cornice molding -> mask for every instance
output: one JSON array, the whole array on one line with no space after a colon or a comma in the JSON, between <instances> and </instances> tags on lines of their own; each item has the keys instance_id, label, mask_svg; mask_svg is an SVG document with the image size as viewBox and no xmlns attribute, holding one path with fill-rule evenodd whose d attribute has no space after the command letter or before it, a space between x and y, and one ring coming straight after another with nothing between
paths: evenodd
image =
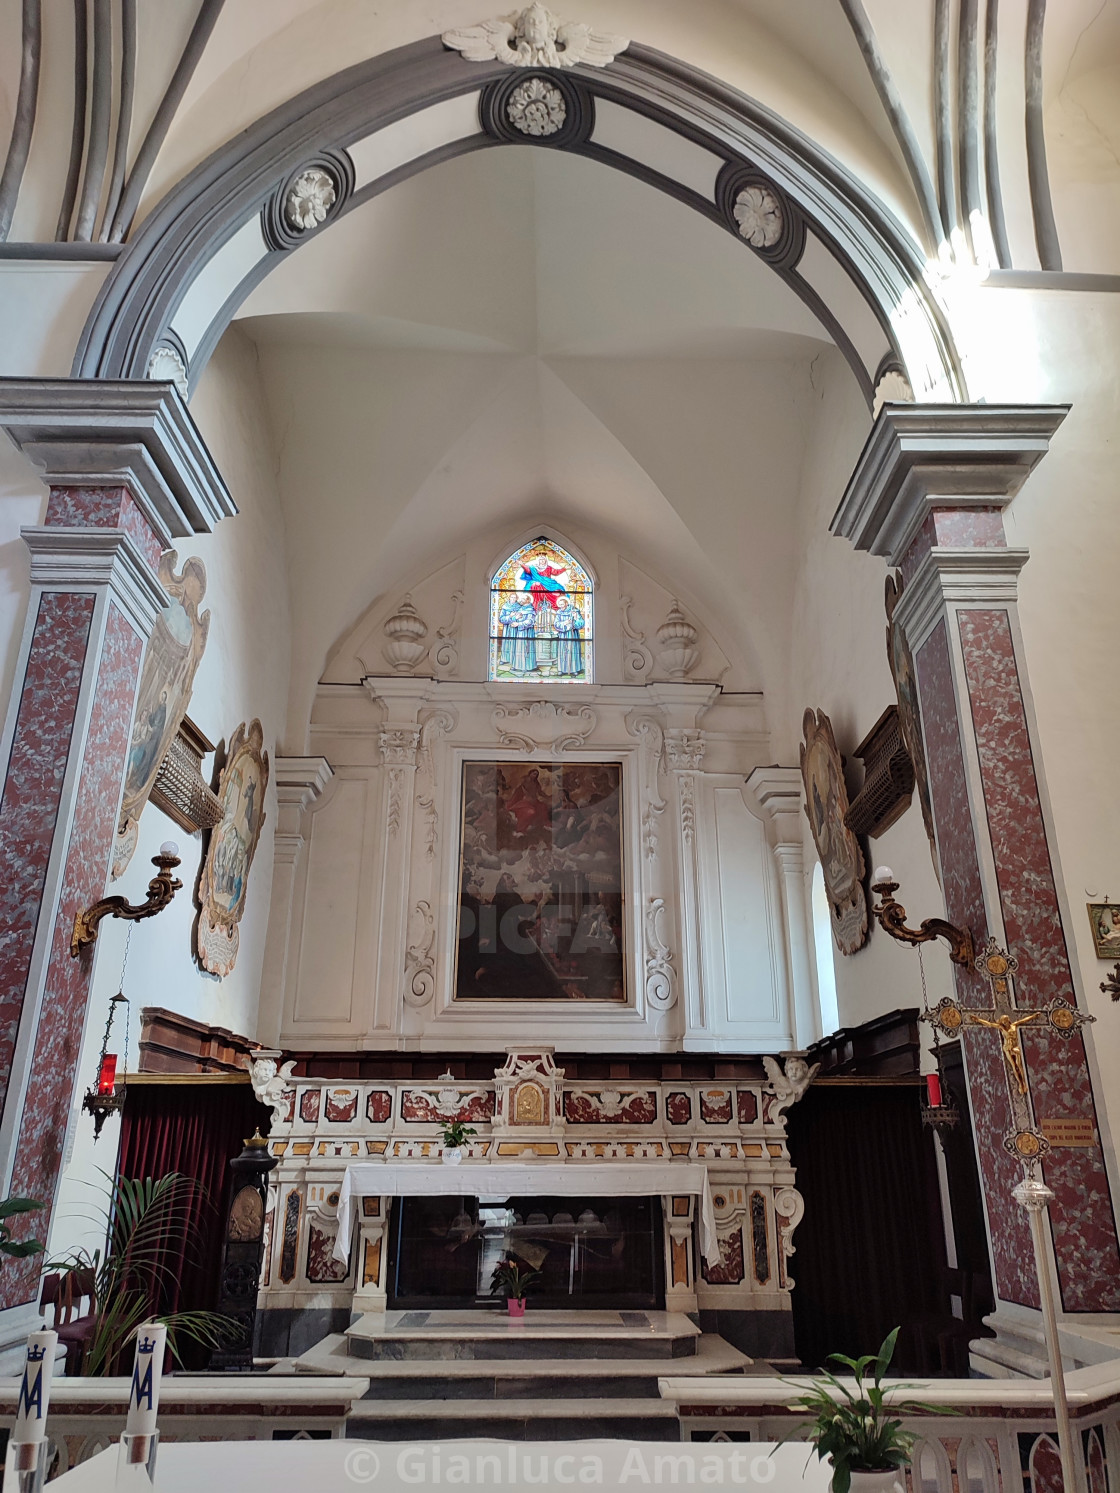
<instances>
[{"instance_id":1,"label":"cornice molding","mask_svg":"<svg viewBox=\"0 0 1120 1493\"><path fill-rule=\"evenodd\" d=\"M849 539L857 549L886 557L891 564L899 564L932 507L1003 507L1011 500L1049 448L1050 440L1068 413L1069 405L1028 406L899 404L884 404L861 453L830 527L832 534Z\"/></svg>"},{"instance_id":2,"label":"cornice molding","mask_svg":"<svg viewBox=\"0 0 1120 1493\"><path fill-rule=\"evenodd\" d=\"M904 589L895 611L894 620L903 630L913 653L917 653L948 606L964 606L1009 608L1017 603L1017 577L1030 556L1026 548L934 548L925 555L919 567Z\"/></svg>"},{"instance_id":3,"label":"cornice molding","mask_svg":"<svg viewBox=\"0 0 1120 1493\"><path fill-rule=\"evenodd\" d=\"M125 484L165 548L176 538L211 532L221 519L235 515L238 509L194 421L173 384L150 380L0 378L0 424L29 459L41 468L49 485L103 486L114 483Z\"/></svg>"},{"instance_id":4,"label":"cornice molding","mask_svg":"<svg viewBox=\"0 0 1120 1493\"><path fill-rule=\"evenodd\" d=\"M169 598L131 535L122 529L23 526L20 533L31 554L30 584L44 589L74 591L108 589L139 632L147 639L159 612L169 604Z\"/></svg>"}]
</instances>

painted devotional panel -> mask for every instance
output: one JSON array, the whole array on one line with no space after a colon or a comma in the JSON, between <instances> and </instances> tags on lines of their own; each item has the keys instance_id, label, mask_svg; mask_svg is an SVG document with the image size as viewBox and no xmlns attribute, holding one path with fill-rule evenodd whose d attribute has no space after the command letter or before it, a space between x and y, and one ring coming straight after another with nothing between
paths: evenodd
<instances>
[{"instance_id":1,"label":"painted devotional panel","mask_svg":"<svg viewBox=\"0 0 1120 1493\"><path fill-rule=\"evenodd\" d=\"M617 763L535 763L469 762L463 766L459 931L455 998L625 1001L625 970L623 950L624 869L622 851L621 765Z\"/></svg>"},{"instance_id":2,"label":"painted devotional panel","mask_svg":"<svg viewBox=\"0 0 1120 1493\"><path fill-rule=\"evenodd\" d=\"M573 557L552 541L542 537L517 549L494 575L491 586L489 679L494 680L525 680L563 682L590 682L592 677L593 591L591 579Z\"/></svg>"},{"instance_id":3,"label":"painted devotional panel","mask_svg":"<svg viewBox=\"0 0 1120 1493\"><path fill-rule=\"evenodd\" d=\"M211 973L226 977L235 965L239 941L238 926L244 911L249 874L265 816L264 803L269 774L269 756L263 749L263 730L258 719L239 726L231 740L228 759L221 775L218 791L224 815L211 834L199 886L200 911L196 933L197 955L200 965Z\"/></svg>"},{"instance_id":4,"label":"painted devotional panel","mask_svg":"<svg viewBox=\"0 0 1120 1493\"><path fill-rule=\"evenodd\" d=\"M117 879L127 867L136 846L139 818L153 788L159 768L179 729L190 701L195 675L205 649L211 613L198 611L208 585L204 565L198 558L186 559L181 573L175 574L176 553L168 550L159 561L159 580L171 600L157 617L145 650L135 712L118 828L113 851L111 879Z\"/></svg>"}]
</instances>

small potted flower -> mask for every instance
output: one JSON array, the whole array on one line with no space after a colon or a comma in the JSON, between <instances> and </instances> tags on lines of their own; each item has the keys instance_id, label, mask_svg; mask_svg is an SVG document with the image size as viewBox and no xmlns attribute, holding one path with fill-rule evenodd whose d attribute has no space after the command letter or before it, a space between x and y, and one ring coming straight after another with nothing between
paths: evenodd
<instances>
[{"instance_id":1,"label":"small potted flower","mask_svg":"<svg viewBox=\"0 0 1120 1493\"><path fill-rule=\"evenodd\" d=\"M541 1277L541 1271L521 1266L507 1256L500 1261L493 1272L490 1295L506 1297L508 1314L512 1317L523 1317L525 1312L525 1297L528 1287Z\"/></svg>"},{"instance_id":2,"label":"small potted flower","mask_svg":"<svg viewBox=\"0 0 1120 1493\"><path fill-rule=\"evenodd\" d=\"M442 1124L442 1160L444 1164L457 1165L462 1161L464 1145L468 1138L477 1134L476 1129L459 1121Z\"/></svg>"},{"instance_id":3,"label":"small potted flower","mask_svg":"<svg viewBox=\"0 0 1120 1493\"><path fill-rule=\"evenodd\" d=\"M885 1339L878 1354L853 1359L841 1354L828 1355L830 1360L849 1372L855 1381L854 1390L826 1369L812 1385L798 1384L806 1392L791 1404L811 1416L811 1421L796 1428L791 1437L807 1430L819 1460L829 1459L832 1466L831 1493L905 1493L905 1473L916 1437L903 1429L898 1414L956 1414L950 1407L890 1398L892 1392L918 1386L900 1383L885 1391L881 1382L892 1359L899 1331L896 1327Z\"/></svg>"}]
</instances>

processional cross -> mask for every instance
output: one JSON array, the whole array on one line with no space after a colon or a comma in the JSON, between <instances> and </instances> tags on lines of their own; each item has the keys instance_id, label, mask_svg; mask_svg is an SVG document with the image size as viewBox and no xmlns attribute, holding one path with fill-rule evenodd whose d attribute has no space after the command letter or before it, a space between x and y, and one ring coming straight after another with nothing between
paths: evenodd
<instances>
[{"instance_id":1,"label":"processional cross","mask_svg":"<svg viewBox=\"0 0 1120 1493\"><path fill-rule=\"evenodd\" d=\"M992 994L992 1007L976 1008L965 1006L952 997L944 997L934 1009L923 1012L924 1019L949 1037L958 1037L964 1026L979 1026L999 1034L1013 1124L1003 1139L1004 1148L1025 1165L1029 1177L1035 1174L1035 1165L1050 1150L1050 1142L1034 1123L1020 1030L1029 1024L1040 1035L1054 1035L1068 1041L1083 1025L1096 1020L1060 997L1053 998L1044 1008L1020 1008L1015 999L1015 975L1019 961L1001 948L992 937L984 950L974 961L974 968L988 980Z\"/></svg>"},{"instance_id":2,"label":"processional cross","mask_svg":"<svg viewBox=\"0 0 1120 1493\"><path fill-rule=\"evenodd\" d=\"M1022 1163L1024 1175L1011 1194L1029 1218L1045 1333L1062 1467L1063 1485L1068 1491L1084 1485L1084 1463L1078 1450L1079 1442L1072 1429L1058 1337L1057 1317L1043 1215L1055 1196L1042 1177L1039 1162L1050 1149L1050 1141L1035 1124L1022 1046L1021 1029L1028 1026L1040 1035L1053 1035L1068 1041L1083 1025L1096 1020L1059 996L1042 1008L1022 1008L1016 1003L1014 979L1019 962L990 937L984 951L972 961L975 969L990 983L992 1006L973 1009L950 997L943 998L934 1009L923 1012L923 1018L947 1035L958 1036L964 1026L981 1027L999 1034L1013 1126L1003 1138L1004 1148ZM1079 1461L1083 1476L1078 1478Z\"/></svg>"}]
</instances>

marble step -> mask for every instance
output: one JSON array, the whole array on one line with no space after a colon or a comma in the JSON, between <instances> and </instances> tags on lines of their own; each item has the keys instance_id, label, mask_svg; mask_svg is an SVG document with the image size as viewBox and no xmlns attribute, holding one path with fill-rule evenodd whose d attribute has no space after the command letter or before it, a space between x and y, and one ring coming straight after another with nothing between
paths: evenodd
<instances>
[{"instance_id":1,"label":"marble step","mask_svg":"<svg viewBox=\"0 0 1120 1493\"><path fill-rule=\"evenodd\" d=\"M678 1441L680 1433L675 1407L659 1400L632 1398L604 1399L527 1399L503 1405L487 1399L389 1401L378 1405L365 1400L346 1423L347 1438L383 1441L436 1441L482 1438L519 1441L580 1440L603 1438Z\"/></svg>"},{"instance_id":2,"label":"marble step","mask_svg":"<svg viewBox=\"0 0 1120 1493\"><path fill-rule=\"evenodd\" d=\"M701 1330L683 1314L659 1312L531 1312L518 1320L498 1311L395 1311L361 1316L345 1333L349 1356L366 1361L557 1360L682 1359L694 1356Z\"/></svg>"},{"instance_id":3,"label":"marble step","mask_svg":"<svg viewBox=\"0 0 1120 1493\"><path fill-rule=\"evenodd\" d=\"M430 1380L454 1381L465 1386L464 1393L469 1393L471 1384L510 1376L510 1369L500 1370L492 1360L461 1359L441 1360L363 1360L361 1374L370 1380L369 1398L377 1398L380 1386L387 1382L421 1385ZM611 1379L619 1383L618 1393L628 1395L627 1385L639 1380L663 1376L670 1368L664 1359L586 1359L538 1359L519 1370L520 1378L530 1373L533 1379L564 1382ZM673 1377L772 1372L767 1364L758 1364L716 1334L702 1334L696 1341L696 1353L671 1363ZM285 1360L271 1372L336 1375L356 1372L355 1360L348 1355L345 1335L332 1333L295 1360ZM416 1387L414 1398L426 1397L426 1388Z\"/></svg>"}]
</instances>

